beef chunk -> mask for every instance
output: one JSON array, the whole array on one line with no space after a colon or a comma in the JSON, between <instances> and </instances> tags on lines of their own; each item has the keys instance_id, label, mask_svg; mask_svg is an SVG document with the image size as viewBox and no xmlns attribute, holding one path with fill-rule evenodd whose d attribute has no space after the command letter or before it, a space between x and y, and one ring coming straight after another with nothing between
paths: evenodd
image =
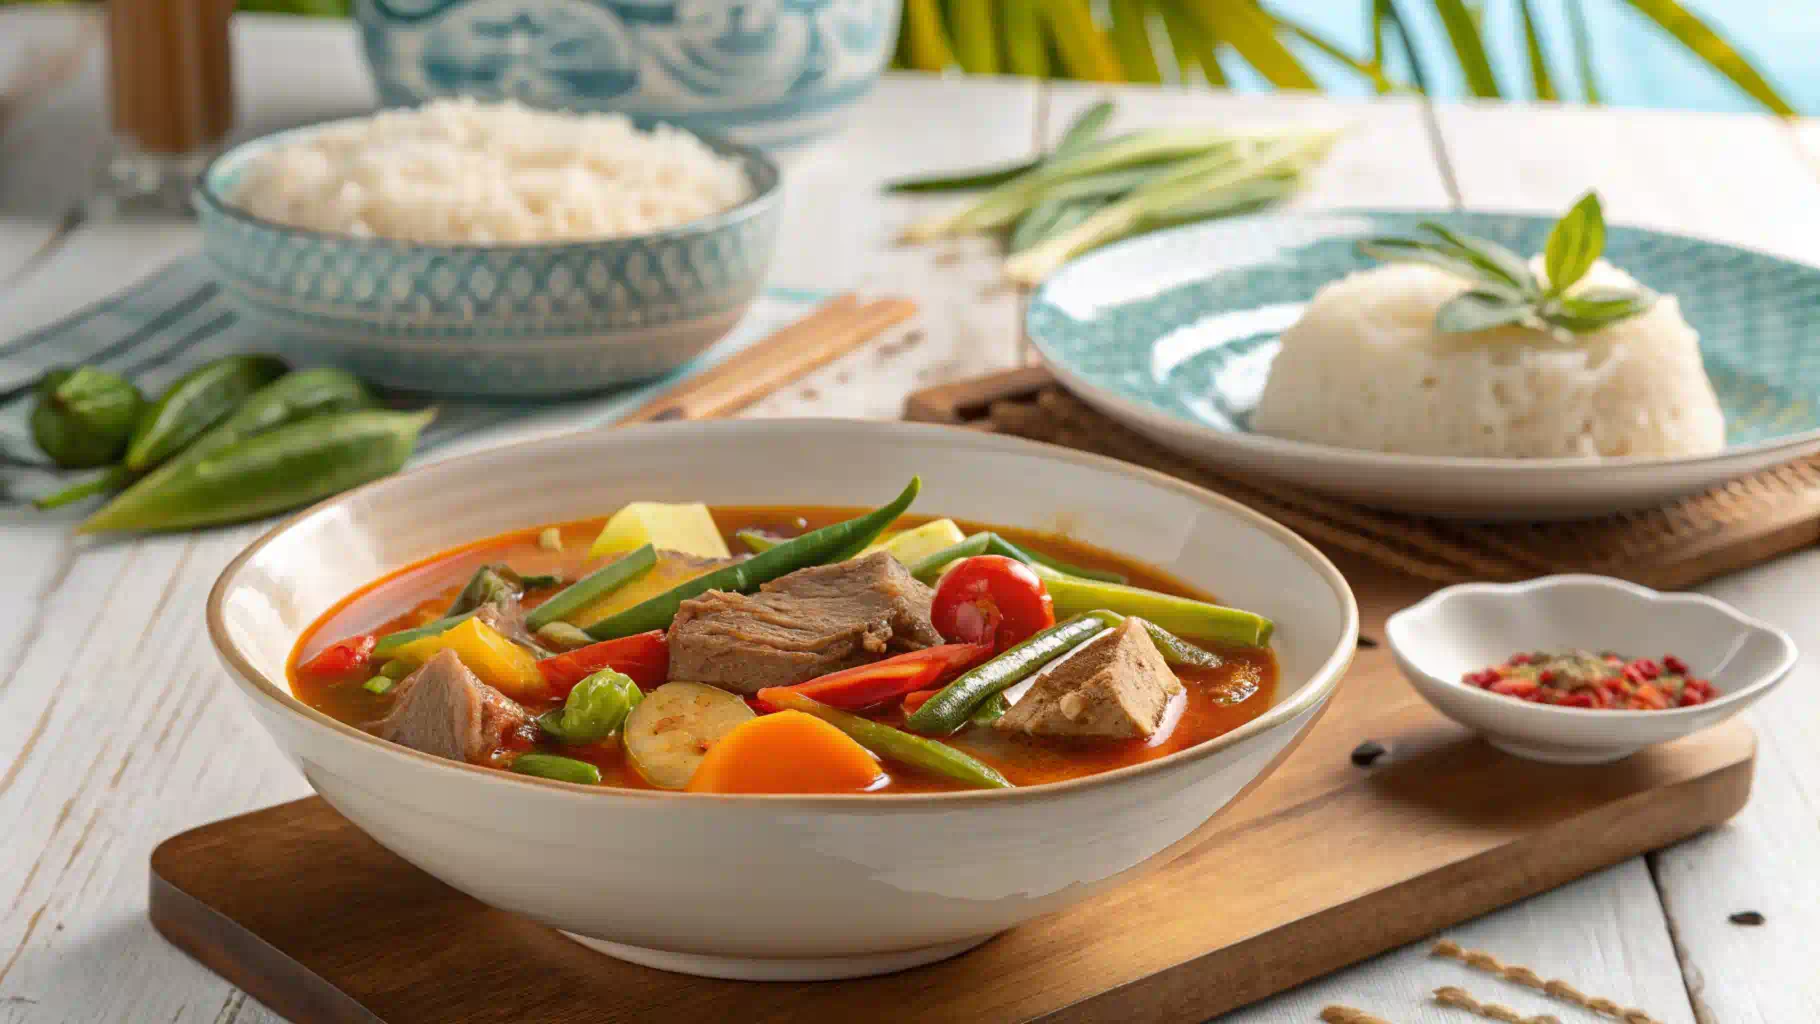
<instances>
[{"instance_id":1,"label":"beef chunk","mask_svg":"<svg viewBox=\"0 0 1820 1024\"><path fill-rule=\"evenodd\" d=\"M1096 638L1042 674L1034 685L994 726L1001 730L1035 736L1113 738L1149 737L1160 724L1170 697L1183 690L1139 619L1127 618L1119 627Z\"/></svg>"},{"instance_id":2,"label":"beef chunk","mask_svg":"<svg viewBox=\"0 0 1820 1024\"><path fill-rule=\"evenodd\" d=\"M765 686L790 685L887 656L943 643L929 619L932 591L911 576L893 556L881 552L860 559L805 569L766 583L753 596L713 590L683 603L671 625L669 678L710 684L748 695Z\"/></svg>"},{"instance_id":3,"label":"beef chunk","mask_svg":"<svg viewBox=\"0 0 1820 1024\"><path fill-rule=\"evenodd\" d=\"M513 700L479 680L450 649L441 651L402 682L391 714L372 728L380 737L435 756L473 763L486 763L500 747L505 735L529 722L531 716Z\"/></svg>"}]
</instances>

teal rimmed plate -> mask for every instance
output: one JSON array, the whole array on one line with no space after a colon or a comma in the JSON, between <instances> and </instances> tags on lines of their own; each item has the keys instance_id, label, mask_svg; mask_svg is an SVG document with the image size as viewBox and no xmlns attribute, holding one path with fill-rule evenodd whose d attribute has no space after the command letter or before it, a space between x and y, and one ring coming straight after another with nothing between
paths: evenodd
<instances>
[{"instance_id":1,"label":"teal rimmed plate","mask_svg":"<svg viewBox=\"0 0 1820 1024\"><path fill-rule=\"evenodd\" d=\"M1247 217L1150 234L1095 252L1064 267L1036 292L1026 322L1033 342L1059 380L1092 406L1169 447L1218 469L1256 474L1379 507L1460 518L1546 520L1573 518L1659 504L1820 449L1820 269L1719 243L1637 228L1609 227L1604 256L1659 292L1674 294L1700 338L1702 356L1727 418L1727 448L1719 454L1689 458L1503 459L1395 455L1286 440L1254 433L1248 424L1276 350L1276 340L1321 285L1372 264L1354 251L1362 236L1412 234L1420 221L1433 220L1529 254L1539 251L1553 219L1504 213L1341 211Z\"/></svg>"}]
</instances>

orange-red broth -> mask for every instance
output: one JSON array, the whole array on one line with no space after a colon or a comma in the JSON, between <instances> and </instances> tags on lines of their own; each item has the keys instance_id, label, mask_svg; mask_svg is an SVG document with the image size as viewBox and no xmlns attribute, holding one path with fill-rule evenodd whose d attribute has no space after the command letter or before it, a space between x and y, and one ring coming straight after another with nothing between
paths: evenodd
<instances>
[{"instance_id":1,"label":"orange-red broth","mask_svg":"<svg viewBox=\"0 0 1820 1024\"><path fill-rule=\"evenodd\" d=\"M604 519L561 523L562 551L548 551L538 544L541 526L500 535L410 565L354 593L310 626L293 650L288 672L294 694L304 703L348 724L364 727L388 714L394 694L375 695L361 685L370 675L365 670L340 678L303 677L295 667L335 640L372 630L382 634L421 625L440 617L474 570L483 563L504 562L524 574L560 573L570 580L598 566L584 556ZM1078 778L1158 758L1224 734L1262 714L1273 701L1278 666L1269 650L1214 648L1227 662L1215 670L1177 669L1187 692L1171 704L1162 730L1148 740L1077 742L1026 739L970 727L946 740L997 769L1018 787ZM991 527L1021 545L1039 550L1071 563L1122 572L1134 585L1204 600L1212 599L1155 569L1065 538L1000 527ZM732 550L740 550L733 531L752 528L787 537L859 514L864 510L822 507L716 507L713 513ZM551 745L550 751L597 764L605 785L641 789L650 788L627 764L616 739L585 747ZM961 789L960 784L888 761L888 779L871 792L910 793ZM901 712L884 708L868 715L887 724L901 725ZM922 522L932 517L905 517L900 526ZM986 527L961 522L966 533ZM538 714L559 702L529 708ZM530 607L549 594L528 597Z\"/></svg>"}]
</instances>

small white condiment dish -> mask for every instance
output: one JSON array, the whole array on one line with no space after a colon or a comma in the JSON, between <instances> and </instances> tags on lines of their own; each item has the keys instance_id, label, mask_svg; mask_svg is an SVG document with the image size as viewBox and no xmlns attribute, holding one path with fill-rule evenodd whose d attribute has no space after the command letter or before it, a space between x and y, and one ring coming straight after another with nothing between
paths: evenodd
<instances>
[{"instance_id":1,"label":"small white condiment dish","mask_svg":"<svg viewBox=\"0 0 1820 1024\"><path fill-rule=\"evenodd\" d=\"M1619 760L1649 745L1675 740L1720 723L1768 694L1789 672L1797 659L1796 645L1786 632L1747 616L1711 597L1685 593L1665 594L1621 580L1591 575L1556 575L1515 584L1467 584L1447 588L1389 617L1386 636L1401 671L1431 704L1452 719L1481 733L1491 745L1517 756L1550 763L1593 764ZM1537 704L1483 690L1462 682L1464 674L1500 664L1519 651L1609 650L1631 658L1677 655L1696 676L1710 680L1718 696L1705 704L1664 710L1593 710Z\"/></svg>"}]
</instances>

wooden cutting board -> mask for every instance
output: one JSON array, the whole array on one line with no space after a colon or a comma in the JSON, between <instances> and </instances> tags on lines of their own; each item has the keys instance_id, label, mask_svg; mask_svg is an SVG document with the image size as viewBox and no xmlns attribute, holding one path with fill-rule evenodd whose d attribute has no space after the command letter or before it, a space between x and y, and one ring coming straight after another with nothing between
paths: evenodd
<instances>
[{"instance_id":1,"label":"wooden cutting board","mask_svg":"<svg viewBox=\"0 0 1820 1024\"><path fill-rule=\"evenodd\" d=\"M542 926L495 910L444 886L380 847L315 798L199 827L164 842L152 856L150 915L161 934L253 996L299 1024L436 1024L719 1021L770 1022L967 1020L973 1022L1201 1021L1722 822L1745 805L1751 785L1756 740L1747 726L1734 722L1612 765L1572 768L1523 762L1497 752L1423 704L1376 642L1386 615L1420 597L1432 586L1359 561L1336 558L1360 598L1365 641L1328 711L1280 768L1202 831L1203 840L1159 872L1072 909L1029 923L952 960L886 977L831 983L748 983L705 980L638 967L591 952ZM1355 763L1354 751L1369 740L1388 751L1366 767Z\"/></svg>"}]
</instances>

